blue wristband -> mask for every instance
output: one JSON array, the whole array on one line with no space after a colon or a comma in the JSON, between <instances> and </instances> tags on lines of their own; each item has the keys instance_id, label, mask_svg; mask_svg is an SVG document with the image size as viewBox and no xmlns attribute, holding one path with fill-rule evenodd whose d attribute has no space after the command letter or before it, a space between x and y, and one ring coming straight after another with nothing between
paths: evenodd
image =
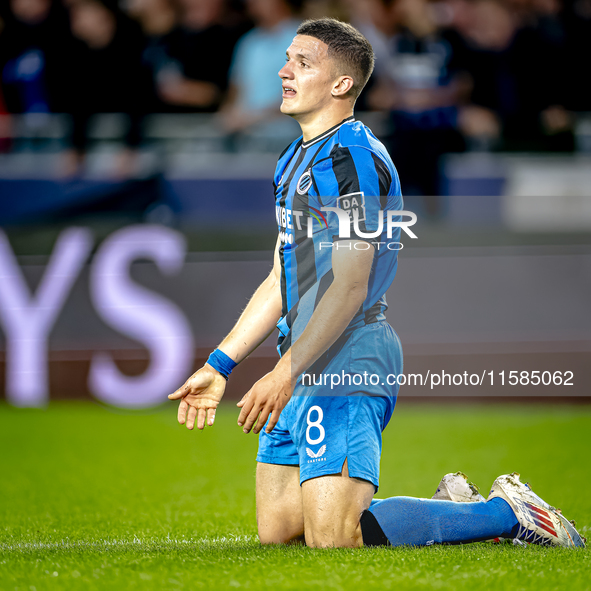
<instances>
[{"instance_id":1,"label":"blue wristband","mask_svg":"<svg viewBox=\"0 0 591 591\"><path fill-rule=\"evenodd\" d=\"M207 361L207 363L215 369L227 380L232 371L237 365L232 359L219 349L215 349L210 355Z\"/></svg>"}]
</instances>

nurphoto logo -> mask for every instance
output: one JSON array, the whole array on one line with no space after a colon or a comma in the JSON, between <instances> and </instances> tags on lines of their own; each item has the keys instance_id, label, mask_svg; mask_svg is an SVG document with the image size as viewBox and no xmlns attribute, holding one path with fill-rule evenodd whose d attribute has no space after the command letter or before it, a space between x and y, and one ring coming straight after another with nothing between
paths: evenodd
<instances>
[{"instance_id":1,"label":"nurphoto logo","mask_svg":"<svg viewBox=\"0 0 591 591\"><path fill-rule=\"evenodd\" d=\"M366 231L368 222L365 200L365 195L361 192L343 195L337 199L338 207L325 206L317 208L308 205L308 211L292 210L286 207L276 206L276 213L277 224L281 227L280 237L281 243L294 243L294 230L306 230L308 239L313 237L315 231L329 229L329 223L328 216L332 213L336 214L338 219L338 239L356 238L367 241L374 245L379 249L381 245L385 245L389 250L402 250L402 243L391 241L394 228L399 228L413 240L419 237L409 228L417 222L417 217L415 213L405 210L378 210L377 215L377 228L373 231ZM350 248L350 244L339 246L338 242L320 242L319 248L331 248L336 244L336 248ZM386 235L388 242L383 242L372 240L382 236L384 229L386 223ZM354 246L358 251L364 247L358 248L359 244ZM351 225L353 230L353 237L351 230Z\"/></svg>"},{"instance_id":2,"label":"nurphoto logo","mask_svg":"<svg viewBox=\"0 0 591 591\"><path fill-rule=\"evenodd\" d=\"M372 232L364 232L360 230L359 223L365 220L365 210L363 198L362 194L358 194L348 202L351 208L347 210L340 207L321 207L319 211L326 212L333 212L338 216L339 238L351 238L351 217L353 222L353 228L355 235L363 239L376 238L382 234L384 227L384 218L386 218L387 239L391 239L393 228L399 227L403 231L412 239L416 239L419 237L409 228L416 223L417 217L415 213L405 210L390 210L386 211L380 210L378 213L378 225L376 230ZM318 218L312 215L308 217L307 230L308 237L313 237L313 220ZM411 218L407 221L403 221L403 217ZM357 202L357 206L352 205Z\"/></svg>"}]
</instances>

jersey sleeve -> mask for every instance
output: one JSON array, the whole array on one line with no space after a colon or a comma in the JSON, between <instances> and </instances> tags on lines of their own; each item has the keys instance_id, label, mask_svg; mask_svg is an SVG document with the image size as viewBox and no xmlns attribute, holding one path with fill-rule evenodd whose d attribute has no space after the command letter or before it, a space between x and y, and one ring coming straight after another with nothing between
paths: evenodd
<instances>
[{"instance_id":1,"label":"jersey sleeve","mask_svg":"<svg viewBox=\"0 0 591 591\"><path fill-rule=\"evenodd\" d=\"M379 229L380 211L400 209L401 200L400 185L396 171L391 162L387 163L384 159L374 152L361 146L336 146L331 152L330 157L319 163L312 171L315 191L322 207L335 207L345 211L349 218L350 227L349 238L370 241L366 234L375 232ZM332 230L333 240L345 239L339 231L339 214L329 211L326 217L328 227ZM357 215L357 224L353 223Z\"/></svg>"}]
</instances>

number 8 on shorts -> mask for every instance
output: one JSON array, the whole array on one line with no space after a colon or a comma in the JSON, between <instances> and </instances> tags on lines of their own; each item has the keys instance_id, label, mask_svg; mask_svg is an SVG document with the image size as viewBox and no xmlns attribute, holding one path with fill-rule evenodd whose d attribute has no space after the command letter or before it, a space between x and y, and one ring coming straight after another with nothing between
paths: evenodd
<instances>
[{"instance_id":1,"label":"number 8 on shorts","mask_svg":"<svg viewBox=\"0 0 591 591\"><path fill-rule=\"evenodd\" d=\"M320 407L315 405L310 408L307 414L307 419L306 440L309 445L316 445L320 443L324 440L325 436L325 429L321 423L323 419L323 412ZM314 427L318 428L319 434L318 438L312 439L310 435L311 429ZM315 421L311 421L311 416L313 411L316 411L317 417Z\"/></svg>"}]
</instances>

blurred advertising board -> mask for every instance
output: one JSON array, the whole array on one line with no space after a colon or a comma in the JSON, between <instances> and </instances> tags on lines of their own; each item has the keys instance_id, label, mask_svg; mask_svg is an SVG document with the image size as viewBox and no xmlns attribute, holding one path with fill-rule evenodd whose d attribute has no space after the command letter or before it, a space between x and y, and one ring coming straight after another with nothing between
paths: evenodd
<instances>
[{"instance_id":1,"label":"blurred advertising board","mask_svg":"<svg viewBox=\"0 0 591 591\"><path fill-rule=\"evenodd\" d=\"M0 391L9 403L20 406L43 406L51 399L91 397L109 405L124 408L144 408L159 404L200 364L227 333L259 283L271 271L271 251L188 252L186 235L177 229L155 224L127 224L98 240L90 228L76 225L63 228L48 255L16 255L7 234L0 230ZM421 236L428 236L427 228L417 225L418 238L401 251L397 277L388 293L388 319L400 336L405 354L404 382L399 395L417 397L589 397L591 349L591 250L590 245L505 245L421 246ZM273 334L237 371L230 382L229 397L243 396L253 381L277 361Z\"/></svg>"}]
</instances>

